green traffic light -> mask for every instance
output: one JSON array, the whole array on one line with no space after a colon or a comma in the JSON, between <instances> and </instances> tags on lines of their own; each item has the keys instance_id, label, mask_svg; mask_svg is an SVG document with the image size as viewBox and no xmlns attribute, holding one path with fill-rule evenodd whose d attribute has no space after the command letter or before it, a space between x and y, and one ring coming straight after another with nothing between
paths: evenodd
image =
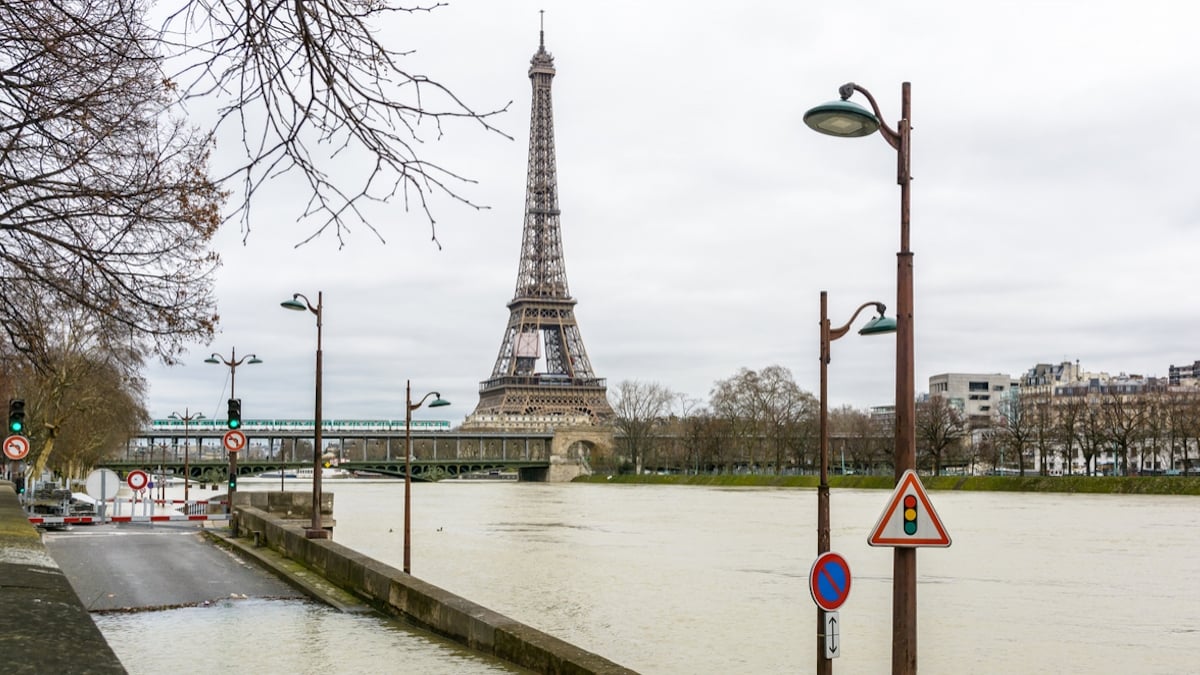
<instances>
[{"instance_id":1,"label":"green traffic light","mask_svg":"<svg viewBox=\"0 0 1200 675\"><path fill-rule=\"evenodd\" d=\"M21 433L23 429L23 424L19 421L14 421L10 423L10 431L13 433Z\"/></svg>"},{"instance_id":2,"label":"green traffic light","mask_svg":"<svg viewBox=\"0 0 1200 675\"><path fill-rule=\"evenodd\" d=\"M240 427L240 420L234 419L230 419L228 422L228 427L231 429L236 429Z\"/></svg>"}]
</instances>

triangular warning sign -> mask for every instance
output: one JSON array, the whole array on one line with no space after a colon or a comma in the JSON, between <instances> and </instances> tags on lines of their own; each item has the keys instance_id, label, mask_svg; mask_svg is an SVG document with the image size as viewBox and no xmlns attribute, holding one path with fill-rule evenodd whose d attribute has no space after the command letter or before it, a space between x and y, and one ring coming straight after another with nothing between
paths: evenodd
<instances>
[{"instance_id":1,"label":"triangular warning sign","mask_svg":"<svg viewBox=\"0 0 1200 675\"><path fill-rule=\"evenodd\" d=\"M949 547L951 540L930 501L926 492L915 471L909 469L901 477L887 505L868 540L871 546L915 547Z\"/></svg>"}]
</instances>

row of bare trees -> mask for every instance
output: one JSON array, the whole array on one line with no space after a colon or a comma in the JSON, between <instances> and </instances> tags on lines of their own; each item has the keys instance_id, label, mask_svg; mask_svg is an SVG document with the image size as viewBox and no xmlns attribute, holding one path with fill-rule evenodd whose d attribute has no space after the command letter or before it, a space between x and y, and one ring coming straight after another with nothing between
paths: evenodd
<instances>
[{"instance_id":1,"label":"row of bare trees","mask_svg":"<svg viewBox=\"0 0 1200 675\"><path fill-rule=\"evenodd\" d=\"M792 473L812 466L817 442L817 399L796 384L791 371L775 364L757 371L743 368L733 376L715 383L707 405L655 383L623 381L612 392L619 453L618 468L630 471L683 471L699 473L745 471L769 473Z\"/></svg>"},{"instance_id":2,"label":"row of bare trees","mask_svg":"<svg viewBox=\"0 0 1200 675\"><path fill-rule=\"evenodd\" d=\"M1072 395L1052 396L1044 393L1023 395L1009 402L999 423L985 432L995 449L988 461L1005 449L1021 476L1036 466L1038 473L1044 474L1059 465L1063 473L1070 474L1079 469L1088 474L1096 473L1101 455L1111 458L1110 471L1123 474L1172 471L1193 472L1200 444L1200 391L1185 389L1148 388L1134 392L1098 387Z\"/></svg>"},{"instance_id":3,"label":"row of bare trees","mask_svg":"<svg viewBox=\"0 0 1200 675\"><path fill-rule=\"evenodd\" d=\"M917 458L920 469L939 475L949 468L968 472L1010 470L1023 476L1035 467L1043 475L1052 471L1096 473L1101 455L1117 460L1111 470L1121 473L1161 472L1181 467L1185 474L1200 458L1200 392L1156 390L1133 392L1098 390L1074 396L1022 395L1003 405L1003 415L988 419L969 419L948 398L933 395L916 403ZM794 473L815 471L818 461L818 399L798 387L788 369L775 365L758 371L747 369L714 384L707 404L676 394L660 384L624 381L611 392L617 418L618 468L629 471ZM829 412L831 465L836 472L891 473L893 465L894 419L845 406Z\"/></svg>"}]
</instances>

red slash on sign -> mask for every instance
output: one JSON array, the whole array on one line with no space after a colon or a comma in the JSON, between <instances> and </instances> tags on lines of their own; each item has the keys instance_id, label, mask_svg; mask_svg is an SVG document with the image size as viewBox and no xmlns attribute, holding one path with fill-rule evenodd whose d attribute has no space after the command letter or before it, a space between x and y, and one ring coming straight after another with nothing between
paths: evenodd
<instances>
[{"instance_id":1,"label":"red slash on sign","mask_svg":"<svg viewBox=\"0 0 1200 675\"><path fill-rule=\"evenodd\" d=\"M29 451L30 447L28 439L22 436L12 435L5 439L3 445L4 456L11 460L20 460L25 458Z\"/></svg>"},{"instance_id":2,"label":"red slash on sign","mask_svg":"<svg viewBox=\"0 0 1200 675\"><path fill-rule=\"evenodd\" d=\"M230 452L237 452L246 446L247 440L245 434L239 430L228 430L223 436L223 443L225 448Z\"/></svg>"},{"instance_id":3,"label":"red slash on sign","mask_svg":"<svg viewBox=\"0 0 1200 675\"><path fill-rule=\"evenodd\" d=\"M836 611L846 600L850 591L851 583L851 574L848 564L840 554L830 552L826 552L819 555L812 567L810 574L810 591L815 602L819 607L827 612Z\"/></svg>"}]
</instances>

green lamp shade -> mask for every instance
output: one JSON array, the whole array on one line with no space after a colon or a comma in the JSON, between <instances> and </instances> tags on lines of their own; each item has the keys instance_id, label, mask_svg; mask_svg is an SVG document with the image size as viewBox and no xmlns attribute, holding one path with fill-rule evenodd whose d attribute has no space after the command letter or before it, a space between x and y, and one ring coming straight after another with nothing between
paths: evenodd
<instances>
[{"instance_id":1,"label":"green lamp shade","mask_svg":"<svg viewBox=\"0 0 1200 675\"><path fill-rule=\"evenodd\" d=\"M890 317L882 316L874 318L863 327L859 332L860 335L875 335L893 333L897 330L896 320Z\"/></svg>"},{"instance_id":2,"label":"green lamp shade","mask_svg":"<svg viewBox=\"0 0 1200 675\"><path fill-rule=\"evenodd\" d=\"M433 401L429 403L428 407L432 408L435 407L440 407L449 406L450 402L439 397Z\"/></svg>"},{"instance_id":3,"label":"green lamp shade","mask_svg":"<svg viewBox=\"0 0 1200 675\"><path fill-rule=\"evenodd\" d=\"M293 298L294 299L287 300L280 303L281 307L292 310L302 311L307 309L306 305Z\"/></svg>"},{"instance_id":4,"label":"green lamp shade","mask_svg":"<svg viewBox=\"0 0 1200 675\"><path fill-rule=\"evenodd\" d=\"M819 105L807 111L804 116L804 122L811 128L823 134L842 137L858 137L873 134L880 126L879 121L872 112L854 102L843 100L836 100Z\"/></svg>"}]
</instances>

